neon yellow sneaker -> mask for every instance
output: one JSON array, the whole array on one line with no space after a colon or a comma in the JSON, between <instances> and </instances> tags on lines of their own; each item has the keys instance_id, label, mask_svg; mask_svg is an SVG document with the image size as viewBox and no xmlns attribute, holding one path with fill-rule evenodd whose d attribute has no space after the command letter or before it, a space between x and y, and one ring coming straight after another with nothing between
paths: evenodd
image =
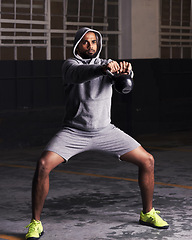
<instances>
[{"instance_id":1,"label":"neon yellow sneaker","mask_svg":"<svg viewBox=\"0 0 192 240\"><path fill-rule=\"evenodd\" d=\"M141 211L139 223L140 221L140 224L150 226L156 228L162 229L166 229L169 228L169 224L165 221L158 215L161 212L159 211L155 211L154 207L151 211L145 214Z\"/></svg>"},{"instance_id":2,"label":"neon yellow sneaker","mask_svg":"<svg viewBox=\"0 0 192 240\"><path fill-rule=\"evenodd\" d=\"M32 219L30 224L25 227L28 228L28 232L25 237L25 239L30 240L34 240L38 239L42 236L44 232L43 231L43 227L41 221L37 221L34 219Z\"/></svg>"}]
</instances>

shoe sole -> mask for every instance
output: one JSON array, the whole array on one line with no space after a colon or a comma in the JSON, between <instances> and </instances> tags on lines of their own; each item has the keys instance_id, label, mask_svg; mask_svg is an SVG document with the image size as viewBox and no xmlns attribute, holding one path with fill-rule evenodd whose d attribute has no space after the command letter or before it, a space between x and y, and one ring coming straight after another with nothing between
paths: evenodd
<instances>
[{"instance_id":1,"label":"shoe sole","mask_svg":"<svg viewBox=\"0 0 192 240\"><path fill-rule=\"evenodd\" d=\"M44 233L44 231L40 234L39 238L36 238L32 237L26 239L28 240L37 240L41 238L41 237Z\"/></svg>"},{"instance_id":2,"label":"shoe sole","mask_svg":"<svg viewBox=\"0 0 192 240\"><path fill-rule=\"evenodd\" d=\"M142 225L148 226L159 229L168 229L169 227L169 225L161 226L163 227L156 226L153 224L146 222L145 222L141 220L139 220L139 223Z\"/></svg>"}]
</instances>

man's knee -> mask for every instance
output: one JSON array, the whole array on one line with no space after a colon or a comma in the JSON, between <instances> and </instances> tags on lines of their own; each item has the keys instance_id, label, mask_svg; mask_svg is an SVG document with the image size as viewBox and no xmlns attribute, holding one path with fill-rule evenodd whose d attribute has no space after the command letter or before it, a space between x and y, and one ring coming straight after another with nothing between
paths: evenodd
<instances>
[{"instance_id":1,"label":"man's knee","mask_svg":"<svg viewBox=\"0 0 192 240\"><path fill-rule=\"evenodd\" d=\"M40 174L45 175L49 174L53 169L63 161L64 161L60 156L55 153L51 152L43 152L39 160L38 159L37 168Z\"/></svg>"},{"instance_id":2,"label":"man's knee","mask_svg":"<svg viewBox=\"0 0 192 240\"><path fill-rule=\"evenodd\" d=\"M154 169L154 165L155 161L153 156L149 153L147 153L145 157L145 160L142 162L144 167L148 169L152 169L153 170Z\"/></svg>"},{"instance_id":3,"label":"man's knee","mask_svg":"<svg viewBox=\"0 0 192 240\"><path fill-rule=\"evenodd\" d=\"M42 155L38 161L37 164L37 170L40 176L46 175L50 173L51 169L49 169L48 162L49 161L48 156L42 154Z\"/></svg>"},{"instance_id":4,"label":"man's knee","mask_svg":"<svg viewBox=\"0 0 192 240\"><path fill-rule=\"evenodd\" d=\"M141 168L154 168L154 160L153 156L144 149L141 147L136 148L136 149L121 156L120 159L123 161L131 162Z\"/></svg>"}]
</instances>

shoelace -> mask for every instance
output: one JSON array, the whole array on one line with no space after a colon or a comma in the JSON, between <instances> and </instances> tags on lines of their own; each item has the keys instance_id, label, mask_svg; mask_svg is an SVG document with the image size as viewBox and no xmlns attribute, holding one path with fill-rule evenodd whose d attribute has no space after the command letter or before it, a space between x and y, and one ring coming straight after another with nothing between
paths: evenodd
<instances>
[{"instance_id":1,"label":"shoelace","mask_svg":"<svg viewBox=\"0 0 192 240\"><path fill-rule=\"evenodd\" d=\"M161 212L157 210L156 212L156 209L152 217L154 221L155 219L157 223L160 219L161 219L159 215L157 215Z\"/></svg>"},{"instance_id":2,"label":"shoelace","mask_svg":"<svg viewBox=\"0 0 192 240\"><path fill-rule=\"evenodd\" d=\"M156 213L159 214L160 214L160 211L156 210L158 211L155 210Z\"/></svg>"},{"instance_id":3,"label":"shoelace","mask_svg":"<svg viewBox=\"0 0 192 240\"><path fill-rule=\"evenodd\" d=\"M158 214L161 212L157 210L158 211L155 210L152 215L148 218L148 221L158 220L159 216Z\"/></svg>"},{"instance_id":4,"label":"shoelace","mask_svg":"<svg viewBox=\"0 0 192 240\"><path fill-rule=\"evenodd\" d=\"M33 222L32 222L29 224L24 228L29 228L29 233L31 231L35 231L37 227L37 223Z\"/></svg>"}]
</instances>

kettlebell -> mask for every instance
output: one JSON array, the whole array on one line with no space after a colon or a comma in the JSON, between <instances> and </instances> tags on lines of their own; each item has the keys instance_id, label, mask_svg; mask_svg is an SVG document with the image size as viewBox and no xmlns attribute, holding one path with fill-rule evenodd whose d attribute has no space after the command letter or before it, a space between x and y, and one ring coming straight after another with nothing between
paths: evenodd
<instances>
[{"instance_id":1,"label":"kettlebell","mask_svg":"<svg viewBox=\"0 0 192 240\"><path fill-rule=\"evenodd\" d=\"M125 94L129 93L133 88L133 80L129 74L115 74L111 73L108 69L106 72L106 74L113 80L114 84L114 87L116 91L120 93Z\"/></svg>"}]
</instances>

